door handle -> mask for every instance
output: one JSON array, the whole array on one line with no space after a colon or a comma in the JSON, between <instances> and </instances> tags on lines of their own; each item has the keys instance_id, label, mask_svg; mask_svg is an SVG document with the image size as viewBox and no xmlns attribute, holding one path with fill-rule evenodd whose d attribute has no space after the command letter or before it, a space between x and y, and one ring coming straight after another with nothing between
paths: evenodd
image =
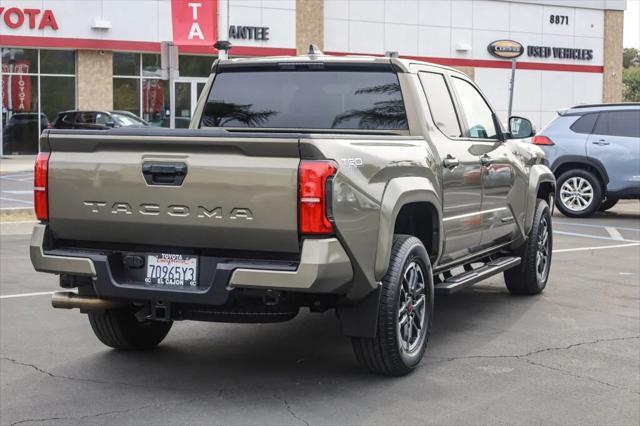
<instances>
[{"instance_id":1,"label":"door handle","mask_svg":"<svg viewBox=\"0 0 640 426\"><path fill-rule=\"evenodd\" d=\"M187 165L183 163L144 163L142 167L143 175L147 184L150 185L167 185L178 186L182 184L187 173Z\"/></svg>"},{"instance_id":2,"label":"door handle","mask_svg":"<svg viewBox=\"0 0 640 426\"><path fill-rule=\"evenodd\" d=\"M601 140L594 141L591 143L599 146L603 146L608 145L611 143L603 139L599 139Z\"/></svg>"},{"instance_id":3,"label":"door handle","mask_svg":"<svg viewBox=\"0 0 640 426\"><path fill-rule=\"evenodd\" d=\"M485 154L480 159L482 165L485 166L491 165L497 162L497 160Z\"/></svg>"},{"instance_id":4,"label":"door handle","mask_svg":"<svg viewBox=\"0 0 640 426\"><path fill-rule=\"evenodd\" d=\"M452 170L459 165L459 160L455 158L450 155L448 155L443 161L443 166L448 169Z\"/></svg>"}]
</instances>

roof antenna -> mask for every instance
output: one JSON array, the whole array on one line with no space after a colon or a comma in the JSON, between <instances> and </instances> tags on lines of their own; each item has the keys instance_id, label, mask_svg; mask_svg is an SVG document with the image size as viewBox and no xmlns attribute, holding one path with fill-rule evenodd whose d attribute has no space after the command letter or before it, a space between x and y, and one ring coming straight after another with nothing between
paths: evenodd
<instances>
[{"instance_id":1,"label":"roof antenna","mask_svg":"<svg viewBox=\"0 0 640 426\"><path fill-rule=\"evenodd\" d=\"M311 56L323 55L323 52L314 44L310 44L309 46L308 55Z\"/></svg>"},{"instance_id":2,"label":"roof antenna","mask_svg":"<svg viewBox=\"0 0 640 426\"><path fill-rule=\"evenodd\" d=\"M399 52L395 51L386 51L385 53L385 57L390 58L398 58L400 57Z\"/></svg>"},{"instance_id":3,"label":"roof antenna","mask_svg":"<svg viewBox=\"0 0 640 426\"><path fill-rule=\"evenodd\" d=\"M229 51L232 48L232 44L227 40L217 40L213 47L219 51L219 59L228 59Z\"/></svg>"}]
</instances>

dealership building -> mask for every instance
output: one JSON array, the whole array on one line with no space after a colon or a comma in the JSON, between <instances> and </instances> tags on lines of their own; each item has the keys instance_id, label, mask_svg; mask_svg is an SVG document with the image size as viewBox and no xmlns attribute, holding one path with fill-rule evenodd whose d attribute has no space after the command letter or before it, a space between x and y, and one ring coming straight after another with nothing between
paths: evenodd
<instances>
[{"instance_id":1,"label":"dealership building","mask_svg":"<svg viewBox=\"0 0 640 426\"><path fill-rule=\"evenodd\" d=\"M623 0L235 0L0 0L0 45L2 49L2 137L4 154L36 152L38 133L65 110L127 110L157 126L186 127L217 53L214 42L228 38L232 45L230 57L289 55L306 52L312 42L329 55L382 55L395 50L398 55L459 68L479 84L504 121L507 114L511 60L492 55L487 47L500 40L512 40L522 45L523 53L517 58L513 113L528 117L540 128L555 116L557 110L576 104L621 101L621 90L623 13L627 2ZM172 81L175 95L171 103L169 81L163 78L160 52L164 41L178 45L178 73Z\"/></svg>"}]
</instances>

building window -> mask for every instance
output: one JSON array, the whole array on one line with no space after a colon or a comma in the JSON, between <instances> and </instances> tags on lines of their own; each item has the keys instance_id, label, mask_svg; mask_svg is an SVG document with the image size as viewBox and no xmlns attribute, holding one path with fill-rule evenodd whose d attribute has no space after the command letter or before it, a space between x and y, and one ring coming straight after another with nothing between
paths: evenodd
<instances>
[{"instance_id":1,"label":"building window","mask_svg":"<svg viewBox=\"0 0 640 426\"><path fill-rule=\"evenodd\" d=\"M131 112L137 115L140 115L140 80L133 78L114 78L113 88L114 110L122 110Z\"/></svg>"},{"instance_id":2,"label":"building window","mask_svg":"<svg viewBox=\"0 0 640 426\"><path fill-rule=\"evenodd\" d=\"M2 95L2 140L3 154L33 154L38 152L38 139L42 130L55 120L59 112L75 108L75 51L65 50L47 50L8 48L2 48L1 53Z\"/></svg>"},{"instance_id":3,"label":"building window","mask_svg":"<svg viewBox=\"0 0 640 426\"><path fill-rule=\"evenodd\" d=\"M202 77L206 78L210 75L213 62L216 57L209 56L181 55L179 55L179 68L181 77Z\"/></svg>"},{"instance_id":4,"label":"building window","mask_svg":"<svg viewBox=\"0 0 640 426\"><path fill-rule=\"evenodd\" d=\"M132 112L147 121L153 126L170 127L170 100L169 81L161 79L161 59L159 54L113 52L113 75L114 81L113 88L114 110L124 110ZM208 77L215 57L207 56L179 55L179 61L180 75L181 79Z\"/></svg>"}]
</instances>

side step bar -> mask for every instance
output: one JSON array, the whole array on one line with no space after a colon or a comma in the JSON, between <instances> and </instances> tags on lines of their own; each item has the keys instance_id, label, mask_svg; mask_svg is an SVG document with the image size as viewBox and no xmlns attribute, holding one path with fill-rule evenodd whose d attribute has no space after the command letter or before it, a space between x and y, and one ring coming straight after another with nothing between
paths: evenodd
<instances>
[{"instance_id":1,"label":"side step bar","mask_svg":"<svg viewBox=\"0 0 640 426\"><path fill-rule=\"evenodd\" d=\"M502 272L518 265L522 262L520 257L507 256L495 259L476 269L467 271L457 275L449 277L445 281L434 286L435 294L450 294L469 287L474 284L491 276Z\"/></svg>"}]
</instances>

